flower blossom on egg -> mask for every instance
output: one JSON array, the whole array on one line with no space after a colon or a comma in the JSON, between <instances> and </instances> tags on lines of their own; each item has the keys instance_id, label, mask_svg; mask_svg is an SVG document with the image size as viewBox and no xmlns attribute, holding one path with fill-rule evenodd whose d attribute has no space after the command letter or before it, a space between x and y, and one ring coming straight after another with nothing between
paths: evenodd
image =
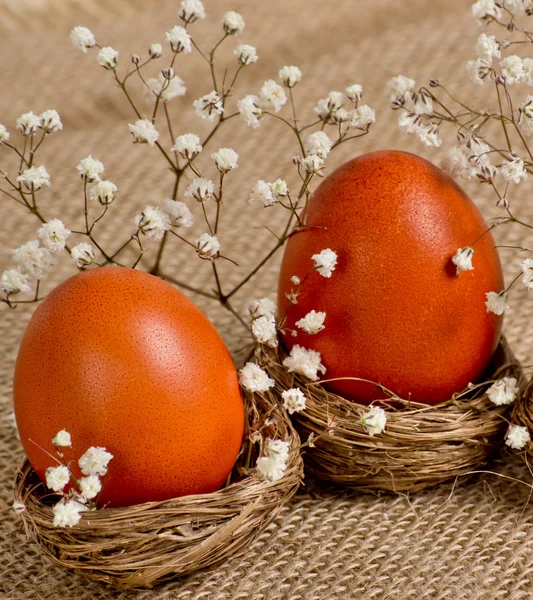
<instances>
[{"instance_id":1,"label":"flower blossom on egg","mask_svg":"<svg viewBox=\"0 0 533 600\"><path fill-rule=\"evenodd\" d=\"M45 185L50 186L50 176L45 166L43 165L37 167L34 166L24 170L21 175L17 176L17 181L21 183L29 189L38 190Z\"/></svg>"},{"instance_id":2,"label":"flower blossom on egg","mask_svg":"<svg viewBox=\"0 0 533 600\"><path fill-rule=\"evenodd\" d=\"M326 370L325 366L321 363L321 354L315 350L307 349L296 344L291 350L290 355L283 360L283 366L287 367L289 372L295 372L303 375L313 381L318 380L318 372L325 374Z\"/></svg>"},{"instance_id":3,"label":"flower blossom on egg","mask_svg":"<svg viewBox=\"0 0 533 600\"><path fill-rule=\"evenodd\" d=\"M506 435L506 439L505 444L511 448L519 450L524 448L531 440L531 438L527 427L523 426L519 426L514 424L510 424Z\"/></svg>"},{"instance_id":4,"label":"flower blossom on egg","mask_svg":"<svg viewBox=\"0 0 533 600\"><path fill-rule=\"evenodd\" d=\"M178 16L187 23L193 23L198 20L205 19L206 15L205 10L203 4L200 0L182 0L181 7L179 11Z\"/></svg>"},{"instance_id":5,"label":"flower blossom on egg","mask_svg":"<svg viewBox=\"0 0 533 600\"><path fill-rule=\"evenodd\" d=\"M459 248L451 259L452 263L456 266L456 274L459 275L462 271L473 270L472 260L474 253L473 247L466 246L468 247Z\"/></svg>"},{"instance_id":6,"label":"flower blossom on egg","mask_svg":"<svg viewBox=\"0 0 533 600\"><path fill-rule=\"evenodd\" d=\"M287 101L287 97L282 86L281 86L273 80L267 80L260 89L259 96L259 101L262 108L267 109L272 108L276 114L278 113Z\"/></svg>"},{"instance_id":7,"label":"flower blossom on egg","mask_svg":"<svg viewBox=\"0 0 533 600\"><path fill-rule=\"evenodd\" d=\"M195 243L196 251L198 255L201 259L212 260L218 257L220 252L220 244L217 237L213 235L209 235L208 233L203 233L200 237L196 239Z\"/></svg>"},{"instance_id":8,"label":"flower blossom on egg","mask_svg":"<svg viewBox=\"0 0 533 600\"><path fill-rule=\"evenodd\" d=\"M226 173L229 171L238 167L238 160L239 156L237 152L230 148L221 148L210 156L214 161L217 168L221 173Z\"/></svg>"},{"instance_id":9,"label":"flower blossom on egg","mask_svg":"<svg viewBox=\"0 0 533 600\"><path fill-rule=\"evenodd\" d=\"M63 126L59 115L56 110L51 109L43 112L40 116L41 126L44 132L48 134L56 132L62 130Z\"/></svg>"},{"instance_id":10,"label":"flower blossom on egg","mask_svg":"<svg viewBox=\"0 0 533 600\"><path fill-rule=\"evenodd\" d=\"M251 392L264 392L266 391L275 385L275 381L269 377L267 373L256 364L249 361L239 372L239 382L242 387Z\"/></svg>"},{"instance_id":11,"label":"flower blossom on egg","mask_svg":"<svg viewBox=\"0 0 533 600\"><path fill-rule=\"evenodd\" d=\"M110 181L99 181L90 189L89 196L90 200L97 202L104 206L113 202L115 195L118 190L117 186Z\"/></svg>"},{"instance_id":12,"label":"flower blossom on egg","mask_svg":"<svg viewBox=\"0 0 533 600\"><path fill-rule=\"evenodd\" d=\"M367 412L365 412L360 421L368 434L372 437L383 432L385 430L387 419L386 412L382 408L375 406L371 406Z\"/></svg>"},{"instance_id":13,"label":"flower blossom on egg","mask_svg":"<svg viewBox=\"0 0 533 600\"><path fill-rule=\"evenodd\" d=\"M223 17L222 23L224 31L229 35L236 35L242 33L245 27L245 22L242 16L238 12L230 11L225 13Z\"/></svg>"},{"instance_id":14,"label":"flower blossom on egg","mask_svg":"<svg viewBox=\"0 0 533 600\"><path fill-rule=\"evenodd\" d=\"M84 475L97 475L102 476L106 475L109 463L114 456L103 447L91 447L78 459L78 464L81 470Z\"/></svg>"},{"instance_id":15,"label":"flower blossom on egg","mask_svg":"<svg viewBox=\"0 0 533 600\"><path fill-rule=\"evenodd\" d=\"M61 492L68 483L70 479L70 473L69 468L63 465L55 467L48 467L46 470L46 484L48 488L56 492Z\"/></svg>"},{"instance_id":16,"label":"flower blossom on egg","mask_svg":"<svg viewBox=\"0 0 533 600\"><path fill-rule=\"evenodd\" d=\"M190 210L186 204L180 201L176 201L172 199L165 199L163 205L163 211L169 216L170 222L172 227L183 227L187 228L192 226L194 222L193 216Z\"/></svg>"},{"instance_id":17,"label":"flower blossom on egg","mask_svg":"<svg viewBox=\"0 0 533 600\"><path fill-rule=\"evenodd\" d=\"M72 445L71 436L69 432L63 429L58 432L52 439L52 444L56 447L69 447Z\"/></svg>"},{"instance_id":18,"label":"flower blossom on egg","mask_svg":"<svg viewBox=\"0 0 533 600\"><path fill-rule=\"evenodd\" d=\"M90 500L94 498L98 495L102 488L101 481L97 475L89 475L79 479L79 484L80 490L82 494L86 499Z\"/></svg>"},{"instance_id":19,"label":"flower blossom on egg","mask_svg":"<svg viewBox=\"0 0 533 600\"><path fill-rule=\"evenodd\" d=\"M145 91L151 104L155 104L156 103L158 96L162 102L168 102L178 96L183 96L186 92L186 88L183 81L179 76L175 75L170 79L165 77L160 72L157 78L151 78L146 81Z\"/></svg>"},{"instance_id":20,"label":"flower blossom on egg","mask_svg":"<svg viewBox=\"0 0 533 600\"><path fill-rule=\"evenodd\" d=\"M306 398L304 394L300 389L296 388L291 388L282 392L283 405L290 415L296 412L300 412L306 408Z\"/></svg>"},{"instance_id":21,"label":"flower blossom on egg","mask_svg":"<svg viewBox=\"0 0 533 600\"><path fill-rule=\"evenodd\" d=\"M30 276L26 273L22 273L19 269L11 269L3 271L0 281L0 290L6 294L15 295L21 292L30 292L31 290L29 283Z\"/></svg>"},{"instance_id":22,"label":"flower blossom on egg","mask_svg":"<svg viewBox=\"0 0 533 600\"><path fill-rule=\"evenodd\" d=\"M314 335L318 333L324 329L324 323L326 316L326 312L319 312L312 310L304 316L301 320L296 321L295 325L310 335Z\"/></svg>"},{"instance_id":23,"label":"flower blossom on egg","mask_svg":"<svg viewBox=\"0 0 533 600\"><path fill-rule=\"evenodd\" d=\"M141 119L132 124L128 124L128 127L134 138L134 142L141 143L146 143L153 147L160 135L156 128L150 120L145 119Z\"/></svg>"},{"instance_id":24,"label":"flower blossom on egg","mask_svg":"<svg viewBox=\"0 0 533 600\"><path fill-rule=\"evenodd\" d=\"M89 155L89 156L81 160L77 165L77 169L83 179L88 182L100 181L100 174L104 172L104 165L98 160Z\"/></svg>"},{"instance_id":25,"label":"flower blossom on egg","mask_svg":"<svg viewBox=\"0 0 533 600\"><path fill-rule=\"evenodd\" d=\"M171 151L177 151L184 159L191 160L197 156L202 150L202 146L200 142L200 138L195 134L190 133L178 136L173 147L172 146Z\"/></svg>"},{"instance_id":26,"label":"flower blossom on egg","mask_svg":"<svg viewBox=\"0 0 533 600\"><path fill-rule=\"evenodd\" d=\"M44 246L49 250L53 252L58 252L64 249L66 244L67 239L72 232L67 228L65 226L61 220L55 218L43 224L37 232L42 241Z\"/></svg>"},{"instance_id":27,"label":"flower blossom on egg","mask_svg":"<svg viewBox=\"0 0 533 600\"><path fill-rule=\"evenodd\" d=\"M488 398L496 405L508 405L513 403L516 398L518 391L517 379L513 377L505 377L495 382L487 391Z\"/></svg>"},{"instance_id":28,"label":"flower blossom on egg","mask_svg":"<svg viewBox=\"0 0 533 600\"><path fill-rule=\"evenodd\" d=\"M271 347L278 347L276 322L273 316L261 316L254 319L251 324L251 329L254 339L260 344L265 344Z\"/></svg>"},{"instance_id":29,"label":"flower blossom on egg","mask_svg":"<svg viewBox=\"0 0 533 600\"><path fill-rule=\"evenodd\" d=\"M70 39L73 46L81 51L86 54L88 50L96 45L96 41L93 33L87 27L77 26L72 29L70 33Z\"/></svg>"},{"instance_id":30,"label":"flower blossom on egg","mask_svg":"<svg viewBox=\"0 0 533 600\"><path fill-rule=\"evenodd\" d=\"M147 206L142 212L134 217L134 221L139 230L148 238L159 242L163 237L165 232L171 228L169 216L163 211L160 208L152 206Z\"/></svg>"},{"instance_id":31,"label":"flower blossom on egg","mask_svg":"<svg viewBox=\"0 0 533 600\"><path fill-rule=\"evenodd\" d=\"M19 268L20 272L28 274L29 276L38 280L42 279L46 270L52 266L52 254L50 250L46 248L41 248L39 240L33 240L24 244L12 252L13 258Z\"/></svg>"},{"instance_id":32,"label":"flower blossom on egg","mask_svg":"<svg viewBox=\"0 0 533 600\"><path fill-rule=\"evenodd\" d=\"M292 88L301 80L302 74L301 70L295 66L284 66L279 72L279 76L283 83L287 88Z\"/></svg>"},{"instance_id":33,"label":"flower blossom on egg","mask_svg":"<svg viewBox=\"0 0 533 600\"><path fill-rule=\"evenodd\" d=\"M41 118L32 112L34 111L30 111L30 112L22 114L16 121L16 126L22 135L26 136L30 136L34 135L41 126Z\"/></svg>"},{"instance_id":34,"label":"flower blossom on egg","mask_svg":"<svg viewBox=\"0 0 533 600\"><path fill-rule=\"evenodd\" d=\"M507 302L507 295L504 290L500 292L490 292L486 293L486 308L487 312L491 312L497 315L501 315L510 308Z\"/></svg>"},{"instance_id":35,"label":"flower blossom on egg","mask_svg":"<svg viewBox=\"0 0 533 600\"><path fill-rule=\"evenodd\" d=\"M312 256L314 263L314 269L322 276L326 278L330 278L337 264L337 253L328 248L323 250L319 253Z\"/></svg>"},{"instance_id":36,"label":"flower blossom on egg","mask_svg":"<svg viewBox=\"0 0 533 600\"><path fill-rule=\"evenodd\" d=\"M119 53L111 47L104 47L100 49L97 55L97 62L107 70L112 70L116 68L118 63L118 57Z\"/></svg>"},{"instance_id":37,"label":"flower blossom on egg","mask_svg":"<svg viewBox=\"0 0 533 600\"><path fill-rule=\"evenodd\" d=\"M77 267L84 268L95 262L96 258L95 252L93 248L89 243L85 242L81 242L72 248L71 253L71 257L74 261Z\"/></svg>"},{"instance_id":38,"label":"flower blossom on egg","mask_svg":"<svg viewBox=\"0 0 533 600\"><path fill-rule=\"evenodd\" d=\"M186 29L177 25L165 34L167 40L170 44L172 50L176 53L185 53L183 54L191 53L192 49L191 39L189 34Z\"/></svg>"},{"instance_id":39,"label":"flower blossom on egg","mask_svg":"<svg viewBox=\"0 0 533 600\"><path fill-rule=\"evenodd\" d=\"M245 44L241 44L234 50L234 54L237 58L240 65L245 66L255 63L258 59L256 48L250 45Z\"/></svg>"},{"instance_id":40,"label":"flower blossom on egg","mask_svg":"<svg viewBox=\"0 0 533 600\"><path fill-rule=\"evenodd\" d=\"M54 505L53 510L54 517L53 522L54 527L72 527L78 524L81 518L81 512L88 510L88 507L73 499L66 500L64 497L61 501Z\"/></svg>"},{"instance_id":41,"label":"flower blossom on egg","mask_svg":"<svg viewBox=\"0 0 533 600\"><path fill-rule=\"evenodd\" d=\"M201 118L210 121L214 120L223 113L224 109L221 98L216 91L213 91L192 102L196 112L196 114Z\"/></svg>"},{"instance_id":42,"label":"flower blossom on egg","mask_svg":"<svg viewBox=\"0 0 533 600\"><path fill-rule=\"evenodd\" d=\"M194 178L190 185L188 187L184 194L185 197L190 197L200 202L204 202L212 197L214 192L214 186L212 181L204 178Z\"/></svg>"}]
</instances>

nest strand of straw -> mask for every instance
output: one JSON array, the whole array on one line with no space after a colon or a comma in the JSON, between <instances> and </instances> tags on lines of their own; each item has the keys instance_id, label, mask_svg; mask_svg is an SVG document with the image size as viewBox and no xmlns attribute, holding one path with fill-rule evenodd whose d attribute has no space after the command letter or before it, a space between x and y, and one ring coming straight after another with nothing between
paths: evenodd
<instances>
[{"instance_id":1,"label":"nest strand of straw","mask_svg":"<svg viewBox=\"0 0 533 600\"><path fill-rule=\"evenodd\" d=\"M486 390L494 380L505 376L514 377L522 384L523 380L521 368L503 337L488 370L487 380L443 403L431 406L404 400L384 394L383 400L373 403L387 410L386 431L371 437L359 421L368 408L330 392L318 383L312 383L290 373L280 365L284 356L271 358L266 367L271 377L275 379L278 393L297 385L307 394L306 410L292 416L303 443L311 435L315 438L314 447L305 449L304 460L307 471L320 479L371 492L414 492L463 476L483 466L501 445L508 425L509 406L495 406L486 395Z\"/></svg>"},{"instance_id":2,"label":"nest strand of straw","mask_svg":"<svg viewBox=\"0 0 533 600\"><path fill-rule=\"evenodd\" d=\"M232 482L217 492L121 508L111 508L84 512L78 525L72 528L54 528L52 508L42 497L48 493L27 460L16 473L14 492L15 500L25 504L22 516L26 534L39 544L44 553L63 566L80 571L92 578L120 587L146 587L216 565L247 548L251 542L279 513L286 502L293 496L300 484L303 472L299 438L273 393L246 397L248 431L240 456L231 476ZM270 437L283 440L290 443L289 459L283 478L275 482L263 481L253 470L256 460L262 454L264 442Z\"/></svg>"}]
</instances>

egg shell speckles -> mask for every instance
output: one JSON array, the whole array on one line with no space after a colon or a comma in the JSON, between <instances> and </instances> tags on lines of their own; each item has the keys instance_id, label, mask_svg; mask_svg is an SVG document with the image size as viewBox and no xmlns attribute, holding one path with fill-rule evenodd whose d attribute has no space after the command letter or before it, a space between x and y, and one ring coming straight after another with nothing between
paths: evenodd
<instances>
[{"instance_id":1,"label":"egg shell speckles","mask_svg":"<svg viewBox=\"0 0 533 600\"><path fill-rule=\"evenodd\" d=\"M36 444L55 455L50 439L63 428L72 434L73 448L63 448L66 459L76 461L89 446L103 446L113 454L99 503L120 506L215 491L223 485L236 460L241 447L244 423L244 408L236 370L228 351L216 330L195 304L166 282L146 273L119 267L88 270L70 278L51 292L36 310L23 337L17 358L14 381L15 414L22 442L30 462L41 478L53 461Z\"/></svg>"},{"instance_id":2,"label":"egg shell speckles","mask_svg":"<svg viewBox=\"0 0 533 600\"><path fill-rule=\"evenodd\" d=\"M326 227L307 229L293 235L286 246L280 274L278 299L281 316L286 312L288 302L286 296L291 288L290 277L295 275L303 279L313 265L312 256L327 247L338 253L338 264L331 278L327 280L314 271L307 278L297 303L288 309L287 328L296 329L294 324L312 309L326 312L325 330L309 337L299 330L296 337L286 334L283 339L288 349L297 344L320 351L327 370L324 378L357 377L380 383L402 397L433 404L446 400L482 375L494 352L500 337L502 318L486 311L486 292L503 290L503 278L499 258L490 232L475 244L474 269L457 275L451 258L459 248L471 245L487 227L474 203L446 173L420 157L400 151L379 151L364 155L344 164L323 181L310 201L307 212L307 225ZM327 383L328 388L348 398L367 403L383 395L374 385L346 380Z\"/></svg>"}]
</instances>

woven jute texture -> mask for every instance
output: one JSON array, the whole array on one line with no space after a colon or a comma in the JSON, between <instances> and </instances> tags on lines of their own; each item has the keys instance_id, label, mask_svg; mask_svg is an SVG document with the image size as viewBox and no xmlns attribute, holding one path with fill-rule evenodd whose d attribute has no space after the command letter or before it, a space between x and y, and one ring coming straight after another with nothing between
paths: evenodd
<instances>
[{"instance_id":1,"label":"woven jute texture","mask_svg":"<svg viewBox=\"0 0 533 600\"><path fill-rule=\"evenodd\" d=\"M24 535L11 507L11 482L22 452L10 419L12 374L18 343L33 309L21 306L14 311L0 310L0 598L7 600L121 599L163 600L278 600L367 599L459 600L518 599L531 597L533 585L533 521L528 486L489 474L475 476L463 486L446 485L411 497L362 495L307 479L303 488L275 521L243 554L214 569L144 592L118 592L52 565ZM81 193L74 166L89 152L106 163L106 176L119 185L120 197L102 227L101 240L114 242L114 227L122 227L146 204L159 203L170 194L171 177L154 149L132 145L126 126L132 115L108 75L93 59L73 50L68 39L69 28L80 23L92 28L101 44L115 46L125 63L130 52L146 53L147 44L163 40L163 33L177 23L177 0L1 0L0 5L0 121L14 131L14 119L25 111L55 108L62 114L65 130L51 137L41 157L52 174L53 187L43 193L42 208L47 219L59 215L72 229L80 225ZM222 14L229 9L240 11L248 22L241 41L256 45L261 59L247 73L238 94L254 93L264 79L275 76L283 64L299 64L305 76L296 89L297 103L309 113L317 99L354 81L365 85L365 100L376 108L378 121L371 134L355 146L345 145L328 166L329 170L355 154L388 147L414 151L439 162L439 151L428 151L396 131L396 116L387 107L383 91L386 80L400 72L424 82L434 75L457 91L465 88L464 62L471 56L478 32L466 0L363 0L351 1L295 0L207 0L208 21L195 25L207 44L217 38ZM229 287L255 262L271 239L260 225L279 226L277 211L266 211L259 221L246 202L249 188L257 179L294 178L290 158L298 149L279 123L269 122L253 132L240 123L224 129L218 143L235 148L241 155L239 170L229 178L221 241L228 255L239 257L239 269L228 264L224 277ZM189 88L188 96L171 107L176 132L204 131L190 109L191 100L212 90L200 58L190 55L179 59L177 69ZM504 329L516 355L527 365L533 361L532 306L525 290L515 293ZM37 222L4 196L0 216L0 270L10 265L10 249L35 236ZM169 273L199 285L209 281L211 270L177 245L168 253ZM236 357L243 344L228 313L199 298L194 298L218 326ZM239 295L238 308L250 296L274 294L277 264L276 259ZM490 468L507 476L532 480L520 461L504 453ZM509 228L496 234L500 243L533 245L523 230ZM466 186L488 218L496 213L493 201L473 185ZM74 272L68 258L58 260L47 289ZM533 204L526 193L517 213L532 220ZM467 88L472 103L484 108L483 90ZM516 258L502 254L508 278L516 269ZM0 157L3 168L14 169L2 151Z\"/></svg>"}]
</instances>

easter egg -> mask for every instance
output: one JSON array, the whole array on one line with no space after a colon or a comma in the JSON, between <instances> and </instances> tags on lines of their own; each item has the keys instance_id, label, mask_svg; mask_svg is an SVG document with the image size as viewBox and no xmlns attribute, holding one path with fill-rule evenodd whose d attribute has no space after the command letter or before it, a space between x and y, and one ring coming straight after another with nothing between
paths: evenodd
<instances>
[{"instance_id":1,"label":"easter egg","mask_svg":"<svg viewBox=\"0 0 533 600\"><path fill-rule=\"evenodd\" d=\"M28 325L19 348L14 378L14 400L16 420L21 440L29 460L38 475L44 480L47 467L56 466L57 452L51 440L59 430L71 433L72 446L60 448L76 477L82 476L77 461L89 447L105 448L112 456L98 501L99 505L123 506L215 491L224 484L239 454L244 429L244 408L235 367L228 351L215 328L194 303L166 282L149 274L126 268L110 267L85 271L70 278L53 290L38 307Z\"/></svg>"},{"instance_id":2,"label":"easter egg","mask_svg":"<svg viewBox=\"0 0 533 600\"><path fill-rule=\"evenodd\" d=\"M304 227L293 234L286 245L279 278L279 314L286 317L283 339L288 350L297 345L320 352L325 369L325 387L347 398L366 404L384 395L376 385L351 378L377 383L403 398L430 404L444 401L482 376L497 346L503 318L486 310L486 293L503 290L503 276L494 240L474 203L446 173L421 157L398 151L378 151L361 156L344 164L324 180L308 203ZM324 277L314 266L313 256L328 248L337 253L337 264L330 277ZM324 329L310 336L295 324L313 310L326 313ZM458 271L451 259L458 249L473 245L473 270ZM290 280L295 275L303 281L299 291ZM296 303L290 303L286 297L292 292L299 292Z\"/></svg>"}]
</instances>

